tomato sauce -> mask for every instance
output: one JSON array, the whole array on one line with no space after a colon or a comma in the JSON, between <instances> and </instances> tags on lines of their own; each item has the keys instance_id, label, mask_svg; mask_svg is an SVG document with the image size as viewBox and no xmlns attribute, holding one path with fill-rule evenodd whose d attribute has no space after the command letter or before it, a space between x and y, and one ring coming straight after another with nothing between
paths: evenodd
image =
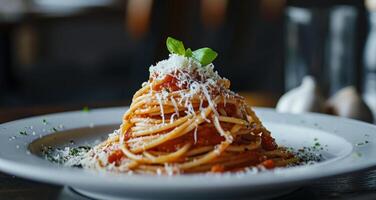
<instances>
[{"instance_id":1,"label":"tomato sauce","mask_svg":"<svg viewBox=\"0 0 376 200\"><path fill-rule=\"evenodd\" d=\"M272 169L276 167L274 161L269 159L270 160L266 160L261 163L261 165L265 167L267 169Z\"/></svg>"},{"instance_id":2,"label":"tomato sauce","mask_svg":"<svg viewBox=\"0 0 376 200\"><path fill-rule=\"evenodd\" d=\"M233 104L227 103L228 104L224 104L220 103L222 104L218 104L217 108L218 110L223 109L224 109L227 115L227 116L234 117L241 117L237 115L237 106Z\"/></svg>"},{"instance_id":3,"label":"tomato sauce","mask_svg":"<svg viewBox=\"0 0 376 200\"><path fill-rule=\"evenodd\" d=\"M113 152L112 152L108 158L108 162L111 163L119 164L119 163L121 159L124 155L122 151L121 150L117 150Z\"/></svg>"},{"instance_id":4,"label":"tomato sauce","mask_svg":"<svg viewBox=\"0 0 376 200\"><path fill-rule=\"evenodd\" d=\"M178 81L174 76L170 75L166 75L164 79L161 84L155 85L153 88L153 90L157 91L161 91L164 88L168 89L170 91L177 91L183 89L178 86Z\"/></svg>"},{"instance_id":5,"label":"tomato sauce","mask_svg":"<svg viewBox=\"0 0 376 200\"><path fill-rule=\"evenodd\" d=\"M262 146L265 150L269 150L269 151L277 149L278 145L276 143L274 138L269 135L271 134L262 134L261 136L262 142Z\"/></svg>"}]
</instances>

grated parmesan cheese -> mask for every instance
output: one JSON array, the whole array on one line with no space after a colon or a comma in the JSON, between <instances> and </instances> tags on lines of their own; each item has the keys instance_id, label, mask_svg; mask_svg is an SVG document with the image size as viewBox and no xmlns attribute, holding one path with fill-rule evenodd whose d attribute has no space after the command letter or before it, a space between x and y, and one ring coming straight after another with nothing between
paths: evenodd
<instances>
[{"instance_id":1,"label":"grated parmesan cheese","mask_svg":"<svg viewBox=\"0 0 376 200\"><path fill-rule=\"evenodd\" d=\"M163 80L167 75L172 76L176 79L176 85L181 88L187 88L187 90L179 91L180 99L178 104L182 104L184 101L184 105L187 109L187 114L195 114L191 101L193 97L199 96L201 101L204 97L216 116L219 115L216 109L216 106L212 99L219 94L226 94L229 96L234 93L228 89L229 84L227 80L219 76L217 71L214 70L214 66L213 63L203 66L196 60L192 58L188 58L177 54L170 54L168 59L160 61L156 65L152 65L149 70L150 72L150 78L153 80ZM160 105L164 99L163 97L167 97L168 91L162 90L157 96ZM178 116L177 103L172 97L171 102L173 103L175 111ZM161 115L163 120L163 108L161 105ZM200 110L202 110L202 102L200 102Z\"/></svg>"},{"instance_id":2,"label":"grated parmesan cheese","mask_svg":"<svg viewBox=\"0 0 376 200\"><path fill-rule=\"evenodd\" d=\"M158 92L156 95L157 100L159 103L161 112L162 124L165 124L165 120L164 111L163 104L162 100L163 101L162 97Z\"/></svg>"},{"instance_id":3,"label":"grated parmesan cheese","mask_svg":"<svg viewBox=\"0 0 376 200\"><path fill-rule=\"evenodd\" d=\"M171 97L171 101L174 107L175 113L177 117L181 117L179 115L179 111L177 103L173 97Z\"/></svg>"}]
</instances>

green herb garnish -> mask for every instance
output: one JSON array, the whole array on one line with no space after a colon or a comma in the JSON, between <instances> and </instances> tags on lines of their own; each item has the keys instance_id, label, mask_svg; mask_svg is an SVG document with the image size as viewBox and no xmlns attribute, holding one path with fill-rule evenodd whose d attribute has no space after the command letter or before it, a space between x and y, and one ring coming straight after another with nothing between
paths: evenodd
<instances>
[{"instance_id":1,"label":"green herb garnish","mask_svg":"<svg viewBox=\"0 0 376 200\"><path fill-rule=\"evenodd\" d=\"M168 49L170 53L175 54L181 55L185 55L185 51L186 53L183 42L178 40L171 37L168 37L166 41L166 44Z\"/></svg>"},{"instance_id":2,"label":"green herb garnish","mask_svg":"<svg viewBox=\"0 0 376 200\"><path fill-rule=\"evenodd\" d=\"M91 148L90 146L78 146L80 147L75 147L70 149L69 154L69 155L74 156L76 156L80 154L80 153L84 153L88 152Z\"/></svg>"},{"instance_id":3,"label":"green herb garnish","mask_svg":"<svg viewBox=\"0 0 376 200\"><path fill-rule=\"evenodd\" d=\"M28 135L26 131L20 131L19 134L24 135Z\"/></svg>"},{"instance_id":4,"label":"green herb garnish","mask_svg":"<svg viewBox=\"0 0 376 200\"><path fill-rule=\"evenodd\" d=\"M212 63L217 56L218 54L216 52L209 48L205 47L206 48L203 48L196 50L192 52L194 58L200 62L204 66L209 64Z\"/></svg>"},{"instance_id":5,"label":"green herb garnish","mask_svg":"<svg viewBox=\"0 0 376 200\"><path fill-rule=\"evenodd\" d=\"M83 107L83 110L82 111L86 113L88 113L90 111L88 106Z\"/></svg>"},{"instance_id":6,"label":"green herb garnish","mask_svg":"<svg viewBox=\"0 0 376 200\"><path fill-rule=\"evenodd\" d=\"M72 148L71 150L70 148L69 155L73 156L77 156L79 153L80 152L79 149L75 148Z\"/></svg>"},{"instance_id":7,"label":"green herb garnish","mask_svg":"<svg viewBox=\"0 0 376 200\"><path fill-rule=\"evenodd\" d=\"M213 50L207 47L201 48L194 51L193 51L189 48L185 49L183 42L178 40L171 37L167 37L166 44L167 48L171 54L177 54L182 56L189 57L193 58L201 63L201 65L205 66L213 62L217 56L219 54Z\"/></svg>"},{"instance_id":8,"label":"green herb garnish","mask_svg":"<svg viewBox=\"0 0 376 200\"><path fill-rule=\"evenodd\" d=\"M192 57L193 54L191 49L189 47L185 52L185 56L188 57Z\"/></svg>"}]
</instances>

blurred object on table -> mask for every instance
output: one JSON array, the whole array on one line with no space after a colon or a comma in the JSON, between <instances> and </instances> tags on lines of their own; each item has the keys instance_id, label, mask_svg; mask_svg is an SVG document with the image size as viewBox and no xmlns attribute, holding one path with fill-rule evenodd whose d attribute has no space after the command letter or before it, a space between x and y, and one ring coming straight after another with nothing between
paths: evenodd
<instances>
[{"instance_id":1,"label":"blurred object on table","mask_svg":"<svg viewBox=\"0 0 376 200\"><path fill-rule=\"evenodd\" d=\"M348 86L343 88L336 92L333 96L328 99L326 104L327 108L326 112L330 114L336 115L338 116L350 118L367 122L372 123L373 119L372 111L370 109L363 100L360 94L359 94L354 86Z\"/></svg>"},{"instance_id":2,"label":"blurred object on table","mask_svg":"<svg viewBox=\"0 0 376 200\"><path fill-rule=\"evenodd\" d=\"M332 5L324 7L320 6L303 6L296 5L286 8L286 25L285 76L285 89L288 90L298 86L303 77L307 75L313 76L317 81L324 94L329 95L346 86L351 85L356 85L357 76L357 54L356 49L357 45L358 23L358 7L351 5Z\"/></svg>"},{"instance_id":3,"label":"blurred object on table","mask_svg":"<svg viewBox=\"0 0 376 200\"><path fill-rule=\"evenodd\" d=\"M310 76L307 76L303 78L301 86L294 88L282 95L278 101L276 108L278 112L290 113L299 114L299 113L314 112L330 114L335 115L342 117L350 118L367 122L372 123L374 118L370 109L364 101L354 86L348 86L343 88L339 90L328 99L327 100L323 97L317 84L314 78Z\"/></svg>"},{"instance_id":4,"label":"blurred object on table","mask_svg":"<svg viewBox=\"0 0 376 200\"><path fill-rule=\"evenodd\" d=\"M325 50L326 54L324 57L324 74L328 74L329 85L328 94L333 94L344 87L351 85L356 85L357 73L356 59L357 27L357 23L356 25L358 14L356 8L351 6L336 6L331 9L329 13L328 37Z\"/></svg>"},{"instance_id":5,"label":"blurred object on table","mask_svg":"<svg viewBox=\"0 0 376 200\"><path fill-rule=\"evenodd\" d=\"M324 48L323 44L324 44L327 25L326 8L319 9L317 8L308 8L291 6L286 9L285 34L286 49L285 50L285 91L289 90L298 86L304 76L309 75L317 78L323 70L323 57L322 53Z\"/></svg>"},{"instance_id":6,"label":"blurred object on table","mask_svg":"<svg viewBox=\"0 0 376 200\"><path fill-rule=\"evenodd\" d=\"M349 4L345 1L341 4L319 1L316 3L307 4L300 2L296 2L288 6L285 12L286 16L285 28L286 32L285 39L286 43L285 54L285 90L287 91L297 87L304 76L309 75L314 77L317 81L318 86L323 93L324 97L334 96L327 103L330 111L326 109L325 112L330 112L336 114L340 116L363 120L369 122L373 117L369 117L369 107L373 110L376 110L376 59L375 55L376 49L376 18L372 21L373 12L369 14L370 22L370 30L364 54L364 70L362 70L361 56L365 30L364 16L364 6L361 1L357 4ZM299 87L284 95L280 100L278 110L282 111L281 104L292 104L297 105L291 100L286 100L286 96L294 96L295 91L304 89L304 87ZM298 108L294 107L295 111L291 109L284 110L290 112L311 111L317 112L314 107ZM303 94L296 94L292 99L296 98L307 105L311 105L312 99L309 100L305 99ZM376 2L369 0L365 2L370 10L376 10ZM363 81L362 93L365 100L369 106L366 105L358 92L361 87Z\"/></svg>"},{"instance_id":7,"label":"blurred object on table","mask_svg":"<svg viewBox=\"0 0 376 200\"><path fill-rule=\"evenodd\" d=\"M324 98L322 95L318 85L314 77L310 76L305 76L302 80L301 85L297 87L292 89L281 96L277 104L276 109L278 112L293 113L315 112L325 112L325 107Z\"/></svg>"},{"instance_id":8,"label":"blurred object on table","mask_svg":"<svg viewBox=\"0 0 376 200\"><path fill-rule=\"evenodd\" d=\"M368 14L369 30L368 37L365 46L363 61L364 68L363 77L362 90L363 88L363 97L373 112L374 119L376 124L376 0L367 0L366 2L367 8L369 12Z\"/></svg>"}]
</instances>

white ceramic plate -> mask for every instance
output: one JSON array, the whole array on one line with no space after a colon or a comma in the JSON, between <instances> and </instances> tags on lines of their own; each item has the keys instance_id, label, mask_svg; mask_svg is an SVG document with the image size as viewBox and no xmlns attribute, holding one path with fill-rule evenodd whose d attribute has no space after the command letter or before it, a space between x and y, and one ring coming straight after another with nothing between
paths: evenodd
<instances>
[{"instance_id":1,"label":"white ceramic plate","mask_svg":"<svg viewBox=\"0 0 376 200\"><path fill-rule=\"evenodd\" d=\"M14 121L0 125L0 170L18 176L38 181L69 186L86 195L102 199L131 197L144 198L157 198L172 197L177 198L234 197L238 198L242 196L264 198L282 194L321 178L362 170L376 165L376 126L352 120L316 114L297 115L276 113L274 110L261 108L255 109L265 126L270 130L279 144L295 148L310 147L318 141L323 148L320 152L326 160L317 164L244 175L227 174L223 175L182 175L170 177L166 176L126 175L118 175L65 167L44 160L40 153L41 145L56 147L69 146L71 140L75 140L75 145L87 144L99 139L105 139L107 135L119 126L121 118L127 108L110 108L93 110L87 113L80 111L54 114Z\"/></svg>"}]
</instances>

